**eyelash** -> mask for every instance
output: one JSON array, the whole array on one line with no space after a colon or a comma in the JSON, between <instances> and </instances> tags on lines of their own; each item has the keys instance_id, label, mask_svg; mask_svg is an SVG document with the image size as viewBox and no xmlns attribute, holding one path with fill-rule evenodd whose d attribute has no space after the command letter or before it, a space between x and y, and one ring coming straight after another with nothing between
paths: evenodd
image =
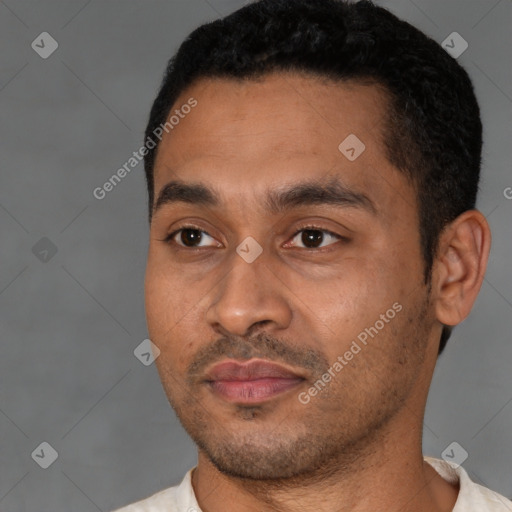
<instances>
[{"instance_id":1,"label":"eyelash","mask_svg":"<svg viewBox=\"0 0 512 512\"><path fill-rule=\"evenodd\" d=\"M173 242L173 238L180 232L186 230L196 230L202 233L206 234L211 237L213 235L211 235L206 231L197 226L191 225L185 225L175 230L166 236L162 241L166 243L171 243ZM195 249L193 248L186 248L189 249ZM199 248L194 248L197 249Z\"/></svg>"},{"instance_id":2,"label":"eyelash","mask_svg":"<svg viewBox=\"0 0 512 512\"><path fill-rule=\"evenodd\" d=\"M348 242L347 238L331 231L311 224L307 224L299 227L291 237L290 240L292 240L300 233L307 230L318 231L332 236L340 241ZM174 231L165 237L162 241L169 244L173 243L173 240L176 235L182 231L190 229L191 230L196 230L207 235L212 238L214 238L206 231L197 226L191 225L184 225ZM179 247L188 250L199 250L205 248L197 247L185 247L175 243ZM309 251L314 250L320 251L336 244L334 243L326 247L314 248L307 248Z\"/></svg>"}]
</instances>

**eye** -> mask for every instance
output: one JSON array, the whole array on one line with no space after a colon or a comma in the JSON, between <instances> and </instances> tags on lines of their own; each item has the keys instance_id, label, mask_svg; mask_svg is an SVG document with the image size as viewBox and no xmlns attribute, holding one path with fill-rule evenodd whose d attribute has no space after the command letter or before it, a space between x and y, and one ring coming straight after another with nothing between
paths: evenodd
<instances>
[{"instance_id":1,"label":"eye","mask_svg":"<svg viewBox=\"0 0 512 512\"><path fill-rule=\"evenodd\" d=\"M174 242L178 245L189 248L208 247L221 247L221 244L219 243L205 231L194 227L183 227L168 235L165 240L167 243Z\"/></svg>"},{"instance_id":2,"label":"eye","mask_svg":"<svg viewBox=\"0 0 512 512\"><path fill-rule=\"evenodd\" d=\"M313 249L325 247L337 242L343 239L343 237L327 230L313 227L305 227L298 231L287 245L309 249Z\"/></svg>"}]
</instances>

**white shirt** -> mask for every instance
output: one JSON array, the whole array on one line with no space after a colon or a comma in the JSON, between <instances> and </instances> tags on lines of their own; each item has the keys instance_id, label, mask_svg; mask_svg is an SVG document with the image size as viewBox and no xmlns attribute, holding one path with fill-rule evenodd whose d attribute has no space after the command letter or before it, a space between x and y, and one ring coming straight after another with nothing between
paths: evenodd
<instances>
[{"instance_id":1,"label":"white shirt","mask_svg":"<svg viewBox=\"0 0 512 512\"><path fill-rule=\"evenodd\" d=\"M426 461L441 475L443 479L451 483L459 483L460 487L458 498L452 512L507 512L512 511L512 502L499 494L471 481L467 473L461 466L441 460L425 457ZM180 484L162 491L146 499L120 509L114 512L201 512L194 493L191 481L192 469L187 472Z\"/></svg>"}]
</instances>

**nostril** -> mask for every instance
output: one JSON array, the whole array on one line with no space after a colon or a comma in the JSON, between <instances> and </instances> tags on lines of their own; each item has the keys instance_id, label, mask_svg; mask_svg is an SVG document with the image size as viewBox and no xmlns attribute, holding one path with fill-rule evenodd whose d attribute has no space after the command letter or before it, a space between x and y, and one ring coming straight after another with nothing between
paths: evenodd
<instances>
[{"instance_id":1,"label":"nostril","mask_svg":"<svg viewBox=\"0 0 512 512\"><path fill-rule=\"evenodd\" d=\"M257 333L253 332L255 331L260 327L264 327L271 323L271 320L263 320L253 323L252 325L249 329L247 335L248 336L250 337L255 335Z\"/></svg>"}]
</instances>

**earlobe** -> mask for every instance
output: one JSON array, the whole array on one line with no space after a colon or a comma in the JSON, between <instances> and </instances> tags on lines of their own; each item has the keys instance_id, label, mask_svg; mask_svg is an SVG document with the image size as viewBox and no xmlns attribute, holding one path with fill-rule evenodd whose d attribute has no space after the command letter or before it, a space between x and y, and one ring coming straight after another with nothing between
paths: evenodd
<instances>
[{"instance_id":1,"label":"earlobe","mask_svg":"<svg viewBox=\"0 0 512 512\"><path fill-rule=\"evenodd\" d=\"M490 228L483 214L476 210L470 210L463 213L445 228L440 237L437 254L434 266L432 291L435 302L436 315L439 322L446 325L456 325L467 317L475 301L483 280L487 264L491 240Z\"/></svg>"}]
</instances>

